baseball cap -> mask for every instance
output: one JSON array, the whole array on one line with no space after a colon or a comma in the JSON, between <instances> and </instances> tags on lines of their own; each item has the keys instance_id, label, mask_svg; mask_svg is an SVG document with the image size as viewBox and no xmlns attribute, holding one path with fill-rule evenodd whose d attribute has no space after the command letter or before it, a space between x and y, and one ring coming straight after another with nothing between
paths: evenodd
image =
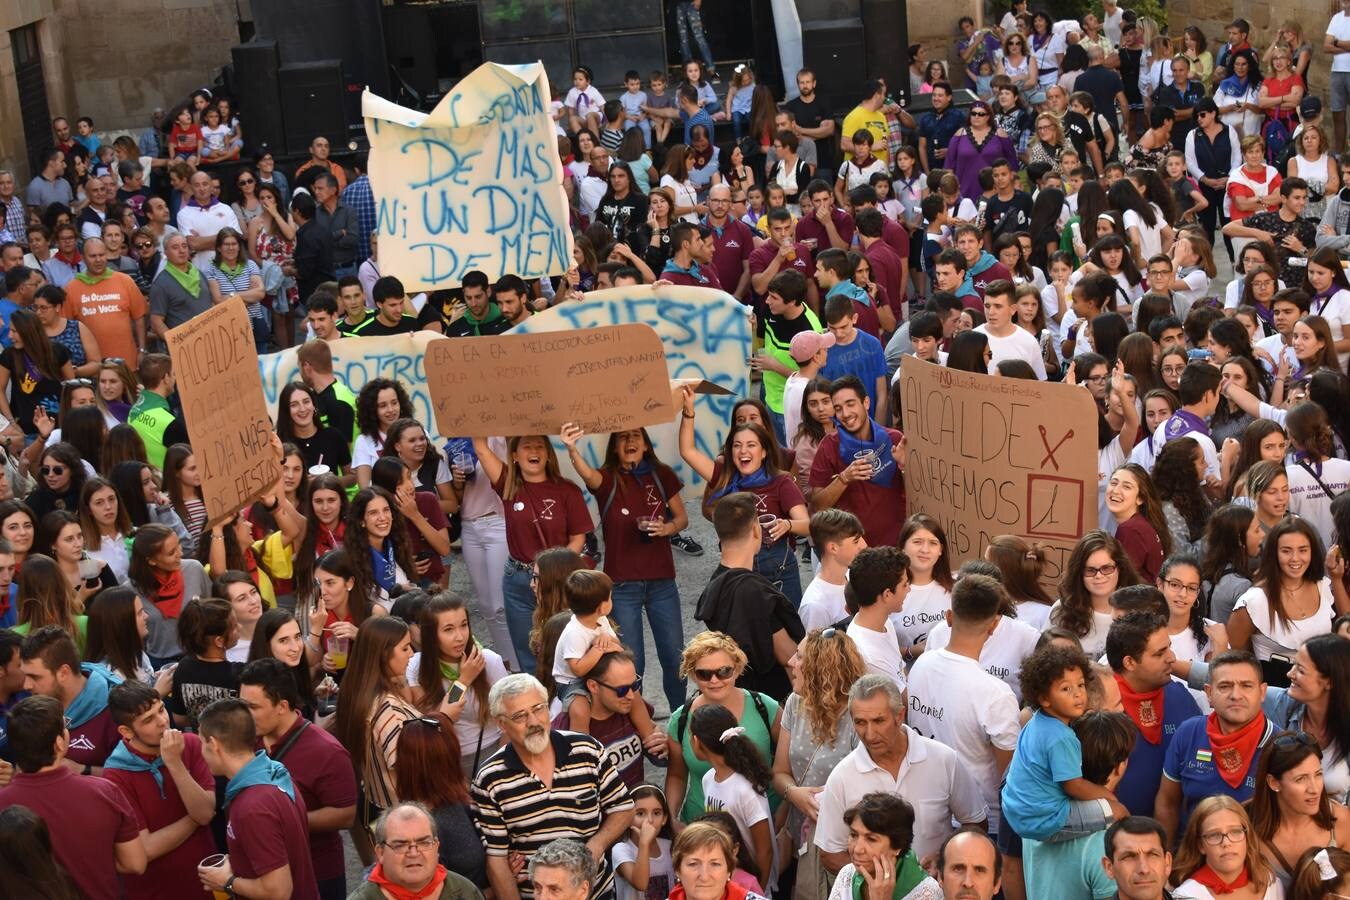
<instances>
[{"instance_id":1,"label":"baseball cap","mask_svg":"<svg viewBox=\"0 0 1350 900\"><path fill-rule=\"evenodd\" d=\"M1321 113L1323 108L1322 102L1320 98L1316 96L1308 95L1301 100L1299 107L1299 115L1301 119L1306 119L1315 117Z\"/></svg>"},{"instance_id":2,"label":"baseball cap","mask_svg":"<svg viewBox=\"0 0 1350 900\"><path fill-rule=\"evenodd\" d=\"M801 364L809 361L822 349L827 349L836 345L836 339L832 333L821 333L810 331L805 331L799 333L792 338L790 345L790 354L793 360Z\"/></svg>"}]
</instances>

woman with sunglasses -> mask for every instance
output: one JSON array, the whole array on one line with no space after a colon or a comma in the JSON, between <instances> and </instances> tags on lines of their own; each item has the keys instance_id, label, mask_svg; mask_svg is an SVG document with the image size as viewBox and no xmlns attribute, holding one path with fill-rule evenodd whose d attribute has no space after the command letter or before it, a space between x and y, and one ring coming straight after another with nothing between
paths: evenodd
<instances>
[{"instance_id":1,"label":"woman with sunglasses","mask_svg":"<svg viewBox=\"0 0 1350 900\"><path fill-rule=\"evenodd\" d=\"M39 407L43 410L42 415L54 415L58 409L62 382L75 378L69 350L64 346L47 338L36 312L18 308L12 314L10 321L10 347L4 350L0 374L0 415L19 424L26 435L37 436L38 430L35 420Z\"/></svg>"},{"instance_id":2,"label":"woman with sunglasses","mask_svg":"<svg viewBox=\"0 0 1350 900\"><path fill-rule=\"evenodd\" d=\"M161 251L160 238L150 228L143 226L134 231L130 240L130 249L137 264L139 279L147 283L152 283L164 266L164 257Z\"/></svg>"},{"instance_id":3,"label":"woman with sunglasses","mask_svg":"<svg viewBox=\"0 0 1350 900\"><path fill-rule=\"evenodd\" d=\"M773 763L773 787L790 805L787 831L795 840L814 826L818 813L817 795L836 764L852 751L858 740L848 709L849 687L868 670L853 640L843 631L832 627L811 632L801 641L788 666L793 691L783 707L782 728L788 738L778 742ZM822 897L828 893L828 878L814 843L809 841L807 855L799 858L797 896Z\"/></svg>"},{"instance_id":4,"label":"woman with sunglasses","mask_svg":"<svg viewBox=\"0 0 1350 900\"><path fill-rule=\"evenodd\" d=\"M1265 857L1278 881L1288 890L1299 856L1309 847L1350 847L1350 813L1342 803L1330 798L1322 771L1327 755L1315 738L1302 730L1276 735L1261 755L1256 774L1257 790L1247 805L1253 831L1262 842Z\"/></svg>"},{"instance_id":5,"label":"woman with sunglasses","mask_svg":"<svg viewBox=\"0 0 1350 900\"><path fill-rule=\"evenodd\" d=\"M680 670L681 677L694 678L698 692L692 700L672 712L667 728L669 740L667 756L669 763L665 781L665 792L671 807L672 821L691 822L704 813L702 778L711 765L694 755L688 721L693 710L708 704L718 704L729 710L768 764L771 760L771 747L781 739L781 713L778 702L769 696L737 687L737 681L747 666L747 658L735 641L724 633L705 631L692 638L684 649ZM776 792L770 792L771 805L776 808L781 799Z\"/></svg>"},{"instance_id":6,"label":"woman with sunglasses","mask_svg":"<svg viewBox=\"0 0 1350 900\"><path fill-rule=\"evenodd\" d=\"M265 214L258 193L257 175L254 171L246 167L236 173L235 182L238 198L231 205L237 219L245 233L251 233L251 224L253 220Z\"/></svg>"},{"instance_id":7,"label":"woman with sunglasses","mask_svg":"<svg viewBox=\"0 0 1350 900\"><path fill-rule=\"evenodd\" d=\"M1263 844L1254 831L1244 808L1230 796L1222 794L1202 799L1193 812L1173 863L1171 878L1175 897L1191 900L1212 900L1219 896L1239 900L1281 900L1283 892L1263 854Z\"/></svg>"},{"instance_id":8,"label":"woman with sunglasses","mask_svg":"<svg viewBox=\"0 0 1350 900\"><path fill-rule=\"evenodd\" d=\"M949 143L945 165L956 174L960 182L962 196L976 200L982 196L979 180L980 170L992 165L994 161L1001 158L1009 162L1014 172L1018 169L1019 160L1016 148L1008 136L994 129L992 106L980 99L970 107L967 127L957 131Z\"/></svg>"},{"instance_id":9,"label":"woman with sunglasses","mask_svg":"<svg viewBox=\"0 0 1350 900\"><path fill-rule=\"evenodd\" d=\"M1327 633L1308 639L1294 654L1287 690L1273 687L1267 690L1266 705L1267 715L1279 728L1306 732L1314 738L1323 751L1321 769L1327 795L1335 802L1345 804L1350 797L1350 761L1346 758L1350 747L1350 682L1350 642L1339 635Z\"/></svg>"},{"instance_id":10,"label":"woman with sunglasses","mask_svg":"<svg viewBox=\"0 0 1350 900\"><path fill-rule=\"evenodd\" d=\"M1006 75L1012 82L1012 87L1024 96L1035 90L1039 79L1039 70L1036 60L1027 53L1026 37L1019 33L1010 33L1003 41L1003 54L996 64L996 74Z\"/></svg>"},{"instance_id":11,"label":"woman with sunglasses","mask_svg":"<svg viewBox=\"0 0 1350 900\"><path fill-rule=\"evenodd\" d=\"M52 445L43 451L38 469L39 485L25 500L39 521L48 513L55 510L78 510L78 498L88 476L78 451L73 445L63 442Z\"/></svg>"}]
</instances>

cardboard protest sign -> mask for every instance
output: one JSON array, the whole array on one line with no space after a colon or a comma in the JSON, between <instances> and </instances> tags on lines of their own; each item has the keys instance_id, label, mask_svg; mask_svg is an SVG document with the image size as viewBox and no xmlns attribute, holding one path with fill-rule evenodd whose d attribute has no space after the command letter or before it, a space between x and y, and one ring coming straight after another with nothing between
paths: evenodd
<instances>
[{"instance_id":1,"label":"cardboard protest sign","mask_svg":"<svg viewBox=\"0 0 1350 900\"><path fill-rule=\"evenodd\" d=\"M168 332L166 336L190 440L202 477L201 491L208 511L208 527L228 518L272 488L280 477L280 467L270 442L273 430L262 386L251 324L243 300L236 298L216 306Z\"/></svg>"},{"instance_id":2,"label":"cardboard protest sign","mask_svg":"<svg viewBox=\"0 0 1350 900\"><path fill-rule=\"evenodd\" d=\"M508 65L485 63L463 80L428 114L404 108L368 92L363 95L363 112L369 144L369 175L376 202L381 271L398 276L410 292L458 286L467 270L483 270L492 283L508 273L527 279L564 273L571 264L572 241L554 125L549 115L551 96L547 76L542 64Z\"/></svg>"},{"instance_id":3,"label":"cardboard protest sign","mask_svg":"<svg viewBox=\"0 0 1350 900\"><path fill-rule=\"evenodd\" d=\"M957 371L907 356L901 365L903 426L908 448L904 476L910 512L924 512L936 518L945 529L953 568L968 559L981 558L992 536L1015 534L1048 549L1043 578L1048 586L1057 585L1070 552L1083 532L1097 528L1097 414L1091 395L1079 386L997 377Z\"/></svg>"},{"instance_id":4,"label":"cardboard protest sign","mask_svg":"<svg viewBox=\"0 0 1350 900\"><path fill-rule=\"evenodd\" d=\"M438 428L444 434L474 437L559 434L562 424L573 421L588 433L609 433L670 420L674 414L664 353L659 336L648 325L632 324L545 334L514 334L433 341L426 346L426 372Z\"/></svg>"}]
</instances>

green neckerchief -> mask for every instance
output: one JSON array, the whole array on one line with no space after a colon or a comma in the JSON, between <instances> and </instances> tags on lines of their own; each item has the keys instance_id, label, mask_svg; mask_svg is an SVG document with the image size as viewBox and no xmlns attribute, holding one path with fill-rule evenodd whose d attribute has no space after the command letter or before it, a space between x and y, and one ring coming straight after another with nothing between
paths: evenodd
<instances>
[{"instance_id":1,"label":"green neckerchief","mask_svg":"<svg viewBox=\"0 0 1350 900\"><path fill-rule=\"evenodd\" d=\"M237 278L244 271L245 263L241 260L232 267L222 262L217 266L225 275L231 279Z\"/></svg>"},{"instance_id":2,"label":"green neckerchief","mask_svg":"<svg viewBox=\"0 0 1350 900\"><path fill-rule=\"evenodd\" d=\"M86 285L94 285L112 276L112 270L106 268L100 275L96 276L86 271L78 272L74 277Z\"/></svg>"},{"instance_id":3,"label":"green neckerchief","mask_svg":"<svg viewBox=\"0 0 1350 900\"><path fill-rule=\"evenodd\" d=\"M892 893L892 900L901 900L929 876L919 863L911 849L897 860L895 886ZM855 870L852 880L851 900L862 900L867 890L865 878L860 871Z\"/></svg>"},{"instance_id":4,"label":"green neckerchief","mask_svg":"<svg viewBox=\"0 0 1350 900\"><path fill-rule=\"evenodd\" d=\"M440 664L441 675L452 683L458 680L460 670L459 666L442 660ZM481 653L482 647L481 643L476 637L472 640Z\"/></svg>"},{"instance_id":5,"label":"green neckerchief","mask_svg":"<svg viewBox=\"0 0 1350 900\"><path fill-rule=\"evenodd\" d=\"M495 303L489 302L488 307L488 312L483 319L476 319L466 304L463 314L467 321L477 329L482 325L494 322L502 318L502 314L499 308Z\"/></svg>"},{"instance_id":6,"label":"green neckerchief","mask_svg":"<svg viewBox=\"0 0 1350 900\"><path fill-rule=\"evenodd\" d=\"M186 272L182 271L174 264L166 264L165 270L179 285L185 291L193 298L199 297L201 286L201 276L199 270L189 262Z\"/></svg>"}]
</instances>

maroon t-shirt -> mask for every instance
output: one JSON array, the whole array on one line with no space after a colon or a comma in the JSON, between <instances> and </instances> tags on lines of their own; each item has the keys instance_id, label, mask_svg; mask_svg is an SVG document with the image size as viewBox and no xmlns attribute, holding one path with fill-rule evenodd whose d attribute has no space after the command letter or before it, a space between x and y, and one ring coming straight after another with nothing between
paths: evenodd
<instances>
[{"instance_id":1,"label":"maroon t-shirt","mask_svg":"<svg viewBox=\"0 0 1350 900\"><path fill-rule=\"evenodd\" d=\"M69 728L70 741L66 757L82 766L101 767L121 739L115 724L106 708L94 717L77 727L73 726Z\"/></svg>"},{"instance_id":2,"label":"maroon t-shirt","mask_svg":"<svg viewBox=\"0 0 1350 900\"><path fill-rule=\"evenodd\" d=\"M815 217L812 211L805 209L796 226L795 235L797 242L813 238L817 240L817 253L832 246L826 229ZM840 238L848 245L852 244L855 228L853 218L846 212L837 208L832 211L832 218Z\"/></svg>"},{"instance_id":3,"label":"maroon t-shirt","mask_svg":"<svg viewBox=\"0 0 1350 900\"><path fill-rule=\"evenodd\" d=\"M310 724L288 750L281 760L290 773L306 810L352 807L357 803L357 786L349 752L335 737L322 728ZM341 835L339 831L311 832L308 839L315 877L321 881L337 878L346 872ZM283 747L304 720L297 719L295 726L274 745L273 752Z\"/></svg>"},{"instance_id":4,"label":"maroon t-shirt","mask_svg":"<svg viewBox=\"0 0 1350 900\"><path fill-rule=\"evenodd\" d=\"M593 524L581 490L570 481L520 482L514 498L503 498L508 549L511 558L523 563L531 563L540 552L551 547L567 545L570 535L587 533L592 530ZM504 481L504 477L493 484L494 490L501 494Z\"/></svg>"},{"instance_id":5,"label":"maroon t-shirt","mask_svg":"<svg viewBox=\"0 0 1350 900\"><path fill-rule=\"evenodd\" d=\"M755 495L757 515L773 515L778 518L787 519L789 510L796 506L806 506L806 498L790 474L784 473L772 478L767 485L745 489L746 492ZM714 470L709 485L719 483L725 462L720 458L715 461ZM710 513L716 502L710 499L710 492L705 490L705 506Z\"/></svg>"},{"instance_id":6,"label":"maroon t-shirt","mask_svg":"<svg viewBox=\"0 0 1350 900\"><path fill-rule=\"evenodd\" d=\"M157 900L164 897L200 897L206 893L197 874L197 865L203 859L217 852L210 826L201 826L184 842L160 858L151 860L144 875L123 875L128 900ZM106 769L104 777L115 785L127 798L136 817L138 827L153 833L178 821L188 814L173 776L163 767L164 797L151 773ZM202 754L200 739L194 734L184 734L183 763L193 780L204 789L214 794L215 782Z\"/></svg>"},{"instance_id":7,"label":"maroon t-shirt","mask_svg":"<svg viewBox=\"0 0 1350 900\"><path fill-rule=\"evenodd\" d=\"M979 294L982 301L987 287L991 283L998 280L1012 280L1012 275L1009 269L1000 262L996 262L990 267L971 277L972 286ZM979 309L983 308L981 303Z\"/></svg>"},{"instance_id":8,"label":"maroon t-shirt","mask_svg":"<svg viewBox=\"0 0 1350 900\"><path fill-rule=\"evenodd\" d=\"M658 465L650 474L639 476L624 475L616 479L616 472L610 468L601 469L601 485L593 492L598 508L605 512L601 522L606 548L603 564L604 570L615 582L672 579L675 575L670 539L646 537L637 528L637 518L649 516L665 516L669 498L678 494L683 484L670 468ZM603 508L612 494L613 499L606 512ZM659 476L665 499L656 485Z\"/></svg>"},{"instance_id":9,"label":"maroon t-shirt","mask_svg":"<svg viewBox=\"0 0 1350 900\"><path fill-rule=\"evenodd\" d=\"M226 833L230 866L236 877L254 879L285 866L289 866L292 883L291 899L298 900L319 900L318 887L311 858L305 805L298 791L295 801L275 785L268 784L244 788L229 805Z\"/></svg>"},{"instance_id":10,"label":"maroon t-shirt","mask_svg":"<svg viewBox=\"0 0 1350 900\"><path fill-rule=\"evenodd\" d=\"M864 528L868 546L897 545L900 532L906 517L906 499L902 478L898 478L894 487L883 487L869 481L848 483L834 507L853 513L858 517ZM841 461L838 433L827 434L818 447L809 476L809 485L813 490L827 486L836 474L848 466ZM897 442L903 437L900 431L888 428L892 443Z\"/></svg>"},{"instance_id":11,"label":"maroon t-shirt","mask_svg":"<svg viewBox=\"0 0 1350 900\"><path fill-rule=\"evenodd\" d=\"M897 255L901 259L908 260L910 252L910 237L906 228L888 217L883 216L883 230L882 239Z\"/></svg>"},{"instance_id":12,"label":"maroon t-shirt","mask_svg":"<svg viewBox=\"0 0 1350 900\"><path fill-rule=\"evenodd\" d=\"M804 244L798 241L794 243L795 259L790 262L785 261L779 268L780 272L790 268L796 270L809 281L813 278L815 269L811 250ZM771 242L766 242L753 250L749 257L749 270L752 277L767 270L778 252L778 246Z\"/></svg>"},{"instance_id":13,"label":"maroon t-shirt","mask_svg":"<svg viewBox=\"0 0 1350 900\"><path fill-rule=\"evenodd\" d=\"M717 235L715 227L708 223L714 229L715 251L712 265L724 290L729 293L734 292L740 280L745 263L755 248L753 234L748 225L738 219L731 218L723 228L721 235Z\"/></svg>"},{"instance_id":14,"label":"maroon t-shirt","mask_svg":"<svg viewBox=\"0 0 1350 900\"><path fill-rule=\"evenodd\" d=\"M701 278L696 278L685 272L665 270L658 274L658 278L671 282L672 284L719 289L724 289L718 275L715 263L699 266L699 271ZM731 287L735 287L734 282Z\"/></svg>"},{"instance_id":15,"label":"maroon t-shirt","mask_svg":"<svg viewBox=\"0 0 1350 900\"><path fill-rule=\"evenodd\" d=\"M122 886L116 869L114 845L136 840L141 828L128 800L114 784L100 777L77 775L63 765L50 771L30 774L16 772L10 785L0 791L0 809L18 804L30 808L46 822L56 858L73 877L82 896L94 900L119 900L122 896ZM0 887L7 896L18 896L17 886Z\"/></svg>"},{"instance_id":16,"label":"maroon t-shirt","mask_svg":"<svg viewBox=\"0 0 1350 900\"><path fill-rule=\"evenodd\" d=\"M417 527L409 521L407 529L411 549L414 555L424 552L431 553L431 566L422 577L437 581L445 572L440 554L435 552ZM435 529L448 529L449 521L440 505L439 495L426 491L415 491L415 501L419 512ZM411 576L415 573L407 573Z\"/></svg>"},{"instance_id":17,"label":"maroon t-shirt","mask_svg":"<svg viewBox=\"0 0 1350 900\"><path fill-rule=\"evenodd\" d=\"M872 280L885 289L888 303L898 323L905 320L904 302L905 290L902 273L902 259L881 239L873 243L863 251L872 269Z\"/></svg>"}]
</instances>

